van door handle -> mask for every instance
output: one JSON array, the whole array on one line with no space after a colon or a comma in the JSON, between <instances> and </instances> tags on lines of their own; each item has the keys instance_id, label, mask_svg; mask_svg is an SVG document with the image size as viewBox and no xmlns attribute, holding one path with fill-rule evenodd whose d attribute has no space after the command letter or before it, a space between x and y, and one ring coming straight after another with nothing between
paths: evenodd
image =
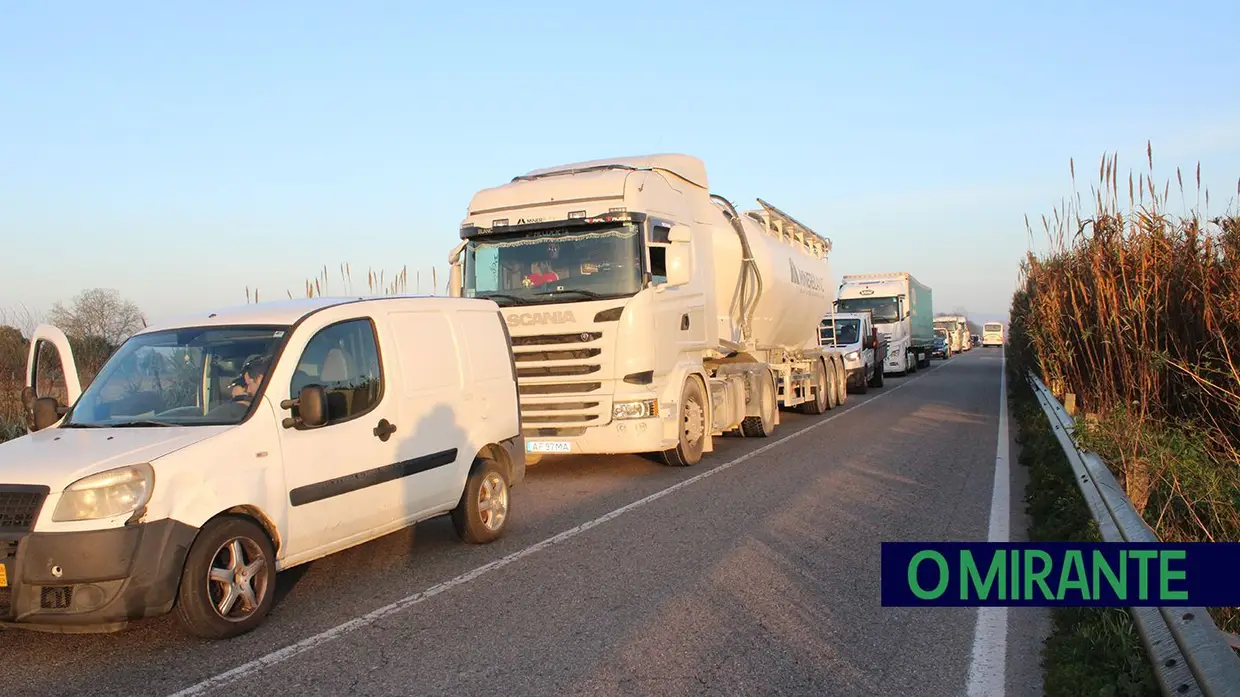
<instances>
[{"instance_id":1,"label":"van door handle","mask_svg":"<svg viewBox=\"0 0 1240 697\"><path fill-rule=\"evenodd\" d=\"M397 429L397 427L385 418L379 421L377 426L373 430L373 434L381 440L381 441L386 442Z\"/></svg>"},{"instance_id":2,"label":"van door handle","mask_svg":"<svg viewBox=\"0 0 1240 697\"><path fill-rule=\"evenodd\" d=\"M681 325L680 329L683 331L687 331L690 327L690 318L687 313L682 315L681 320Z\"/></svg>"}]
</instances>

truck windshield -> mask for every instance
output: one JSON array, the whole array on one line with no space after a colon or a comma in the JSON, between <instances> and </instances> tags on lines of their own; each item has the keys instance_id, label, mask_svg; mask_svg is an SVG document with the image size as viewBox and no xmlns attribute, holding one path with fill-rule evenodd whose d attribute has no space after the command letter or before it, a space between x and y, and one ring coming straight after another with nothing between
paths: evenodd
<instances>
[{"instance_id":1,"label":"truck windshield","mask_svg":"<svg viewBox=\"0 0 1240 697\"><path fill-rule=\"evenodd\" d=\"M251 397L257 392L270 370L266 370L287 327L209 327L163 331L138 335L126 341L105 364L67 416L62 427L75 428L223 425L239 423L249 413Z\"/></svg>"},{"instance_id":2,"label":"truck windshield","mask_svg":"<svg viewBox=\"0 0 1240 697\"><path fill-rule=\"evenodd\" d=\"M632 296L642 288L641 228L637 224L627 223L602 227L550 232L541 231L517 236L470 240L465 251L464 296L489 298L501 305L540 304Z\"/></svg>"},{"instance_id":3,"label":"truck windshield","mask_svg":"<svg viewBox=\"0 0 1240 697\"><path fill-rule=\"evenodd\" d=\"M834 332L828 334L826 338L829 339L829 343L840 346L853 344L860 341L860 332L859 321L855 319L836 319L834 322ZM833 320L828 319L825 323L829 328Z\"/></svg>"},{"instance_id":4,"label":"truck windshield","mask_svg":"<svg viewBox=\"0 0 1240 697\"><path fill-rule=\"evenodd\" d=\"M878 323L892 323L900 320L897 297L869 297L865 298L853 298L837 300L837 312L859 312L870 311L873 315L873 322Z\"/></svg>"}]
</instances>

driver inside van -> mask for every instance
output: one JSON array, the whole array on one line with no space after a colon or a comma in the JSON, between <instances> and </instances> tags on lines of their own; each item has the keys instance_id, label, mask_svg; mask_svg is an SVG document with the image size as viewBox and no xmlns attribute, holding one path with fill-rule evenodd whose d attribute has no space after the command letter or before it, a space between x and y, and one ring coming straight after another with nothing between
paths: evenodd
<instances>
[{"instance_id":1,"label":"driver inside van","mask_svg":"<svg viewBox=\"0 0 1240 697\"><path fill-rule=\"evenodd\" d=\"M231 383L230 401L224 403L212 410L207 416L226 418L241 418L249 409L252 401L262 383L269 360L267 356L256 356L247 361L236 380Z\"/></svg>"}]
</instances>

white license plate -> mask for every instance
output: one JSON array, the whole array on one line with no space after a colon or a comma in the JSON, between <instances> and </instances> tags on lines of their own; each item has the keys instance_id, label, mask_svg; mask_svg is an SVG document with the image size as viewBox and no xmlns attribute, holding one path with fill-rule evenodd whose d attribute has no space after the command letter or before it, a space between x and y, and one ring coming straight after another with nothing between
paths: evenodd
<instances>
[{"instance_id":1,"label":"white license plate","mask_svg":"<svg viewBox=\"0 0 1240 697\"><path fill-rule=\"evenodd\" d=\"M566 441L527 441L527 452L552 453L571 453L571 443Z\"/></svg>"}]
</instances>

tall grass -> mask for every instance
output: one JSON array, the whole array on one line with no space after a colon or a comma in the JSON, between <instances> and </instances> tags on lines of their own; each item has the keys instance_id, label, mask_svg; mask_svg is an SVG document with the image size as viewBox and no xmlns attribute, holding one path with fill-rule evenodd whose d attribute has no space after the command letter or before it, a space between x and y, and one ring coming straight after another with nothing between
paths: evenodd
<instances>
[{"instance_id":1,"label":"tall grass","mask_svg":"<svg viewBox=\"0 0 1240 697\"><path fill-rule=\"evenodd\" d=\"M368 269L366 275L366 294L371 296L388 295L402 295L409 292L410 278L407 264L389 280L385 270ZM306 279L300 297L307 298L329 296L333 294L333 277L329 272L328 268L325 264L315 276ZM447 294L447 286L440 287L438 267L432 267L424 277L423 270L415 270L413 278L413 293L421 294L425 285L431 295ZM350 264L342 263L339 267L338 290L345 295L356 295L358 291L355 287ZM260 293L258 288L251 288L247 286L245 290L247 303L256 303L260 301ZM285 290L289 300L295 297L291 290Z\"/></svg>"},{"instance_id":2,"label":"tall grass","mask_svg":"<svg viewBox=\"0 0 1240 697\"><path fill-rule=\"evenodd\" d=\"M1240 540L1240 220L1233 206L1225 214L1207 218L1211 194L1201 186L1200 166L1196 167L1194 205L1187 204L1182 170L1176 170L1175 187L1182 214L1172 214L1172 181L1159 188L1153 180L1153 148L1146 144L1146 172L1121 178L1117 156L1103 155L1086 208L1079 193L1041 220L1049 250L1040 256L1031 250L1022 264L1020 285L1012 301L1009 357L1018 367L1033 367L1049 384L1061 384L1092 417L1082 424L1087 446L1106 457L1133 502L1162 539L1170 541ZM1236 631L1240 620L1233 612L1218 615ZM1077 168L1069 162L1074 186Z\"/></svg>"}]
</instances>

